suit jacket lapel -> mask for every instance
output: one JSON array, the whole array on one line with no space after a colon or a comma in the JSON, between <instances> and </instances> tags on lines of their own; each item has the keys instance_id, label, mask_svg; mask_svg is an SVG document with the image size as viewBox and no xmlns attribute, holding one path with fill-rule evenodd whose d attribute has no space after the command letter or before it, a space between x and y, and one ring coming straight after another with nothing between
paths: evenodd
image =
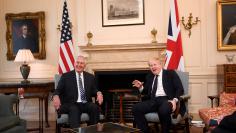
<instances>
[{"instance_id":1,"label":"suit jacket lapel","mask_svg":"<svg viewBox=\"0 0 236 133\"><path fill-rule=\"evenodd\" d=\"M84 84L84 88L86 96L87 94L87 86L88 80L85 72L83 72Z\"/></svg>"},{"instance_id":2,"label":"suit jacket lapel","mask_svg":"<svg viewBox=\"0 0 236 133\"><path fill-rule=\"evenodd\" d=\"M167 94L167 89L166 91L168 84L167 86L168 82L167 84L167 77L168 79L167 74L166 72L168 72L163 69L162 78L162 82L165 93Z\"/></svg>"},{"instance_id":3,"label":"suit jacket lapel","mask_svg":"<svg viewBox=\"0 0 236 133\"><path fill-rule=\"evenodd\" d=\"M78 95L78 88L76 76L76 71L74 71L71 76L71 80L73 87L74 89L75 87L75 92L77 92L76 94Z\"/></svg>"},{"instance_id":4,"label":"suit jacket lapel","mask_svg":"<svg viewBox=\"0 0 236 133\"><path fill-rule=\"evenodd\" d=\"M154 74L153 73L150 77L150 82L148 84L150 85L148 91L148 95L152 96L151 95L152 90L152 86L154 78Z\"/></svg>"}]
</instances>

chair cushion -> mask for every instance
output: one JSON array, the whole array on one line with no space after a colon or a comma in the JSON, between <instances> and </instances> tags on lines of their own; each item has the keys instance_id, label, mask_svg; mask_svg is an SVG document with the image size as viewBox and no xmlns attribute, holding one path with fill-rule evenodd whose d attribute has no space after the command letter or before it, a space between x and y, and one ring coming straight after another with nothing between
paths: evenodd
<instances>
[{"instance_id":1,"label":"chair cushion","mask_svg":"<svg viewBox=\"0 0 236 133\"><path fill-rule=\"evenodd\" d=\"M69 114L61 114L61 117L57 119L57 124L63 124L68 123L69 116L67 115ZM81 122L85 122L89 121L89 115L86 113L82 113L81 118ZM105 119L105 116L102 114L101 113L99 117L101 117L98 119L103 120Z\"/></svg>"},{"instance_id":2,"label":"chair cushion","mask_svg":"<svg viewBox=\"0 0 236 133\"><path fill-rule=\"evenodd\" d=\"M145 114L145 117L148 122L159 122L159 117L157 113L156 112L153 112Z\"/></svg>"},{"instance_id":3,"label":"chair cushion","mask_svg":"<svg viewBox=\"0 0 236 133\"><path fill-rule=\"evenodd\" d=\"M159 118L158 113L154 112L149 113L145 114L145 117L148 122L159 122ZM181 116L179 113L178 116L175 118L172 117L172 124L174 124L174 125L178 123L182 120L187 117L187 113L186 112L184 116ZM173 114L172 115L173 117Z\"/></svg>"},{"instance_id":4,"label":"chair cushion","mask_svg":"<svg viewBox=\"0 0 236 133\"><path fill-rule=\"evenodd\" d=\"M224 117L225 116L232 114L235 110L236 112L236 106L232 107L222 107L208 108L200 109L199 111L199 115L200 117L206 125L211 126L215 126L219 124L219 123Z\"/></svg>"},{"instance_id":5,"label":"chair cushion","mask_svg":"<svg viewBox=\"0 0 236 133\"><path fill-rule=\"evenodd\" d=\"M224 107L235 106L236 100L236 93L226 93L224 92L220 94L220 102L219 106Z\"/></svg>"},{"instance_id":6,"label":"chair cushion","mask_svg":"<svg viewBox=\"0 0 236 133\"><path fill-rule=\"evenodd\" d=\"M68 114L61 114L59 118L57 118L57 124L61 124L68 123Z\"/></svg>"},{"instance_id":7,"label":"chair cushion","mask_svg":"<svg viewBox=\"0 0 236 133\"><path fill-rule=\"evenodd\" d=\"M89 121L89 115L86 113L82 113L81 117L81 121L84 122Z\"/></svg>"},{"instance_id":8,"label":"chair cushion","mask_svg":"<svg viewBox=\"0 0 236 133\"><path fill-rule=\"evenodd\" d=\"M16 126L20 124L20 120L18 116L1 116L0 120L1 118L0 125L0 132L8 129L12 127Z\"/></svg>"},{"instance_id":9,"label":"chair cushion","mask_svg":"<svg viewBox=\"0 0 236 133\"><path fill-rule=\"evenodd\" d=\"M106 117L102 114L99 115L99 120L104 120L105 118Z\"/></svg>"}]
</instances>

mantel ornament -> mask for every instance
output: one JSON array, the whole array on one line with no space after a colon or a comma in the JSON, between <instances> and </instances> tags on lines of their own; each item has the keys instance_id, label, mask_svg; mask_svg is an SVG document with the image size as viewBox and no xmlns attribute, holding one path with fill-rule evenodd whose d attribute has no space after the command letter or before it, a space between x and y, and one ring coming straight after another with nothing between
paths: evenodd
<instances>
[{"instance_id":1,"label":"mantel ornament","mask_svg":"<svg viewBox=\"0 0 236 133\"><path fill-rule=\"evenodd\" d=\"M156 37L157 31L154 27L151 31L151 32L153 39L151 42L152 43L157 43Z\"/></svg>"},{"instance_id":2,"label":"mantel ornament","mask_svg":"<svg viewBox=\"0 0 236 133\"><path fill-rule=\"evenodd\" d=\"M88 41L87 46L92 46L91 40L93 36L93 34L89 31L87 34Z\"/></svg>"}]
</instances>

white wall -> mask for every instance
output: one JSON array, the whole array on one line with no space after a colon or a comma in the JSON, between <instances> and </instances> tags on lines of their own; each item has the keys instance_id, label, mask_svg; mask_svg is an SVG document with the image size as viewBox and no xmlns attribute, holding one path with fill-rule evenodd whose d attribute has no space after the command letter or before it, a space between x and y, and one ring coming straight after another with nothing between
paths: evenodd
<instances>
[{"instance_id":1,"label":"white wall","mask_svg":"<svg viewBox=\"0 0 236 133\"><path fill-rule=\"evenodd\" d=\"M216 77L216 65L219 64L226 63L225 53L226 54L236 53L232 51L221 52L217 51L217 38L216 5L216 0L178 0L180 20L183 15L186 19L191 12L195 18L197 15L200 19L202 21L192 28L192 33L191 37L188 37L188 33L181 24L183 48L186 70L190 72L190 95L192 95L190 106L192 112L197 112L198 109L209 105L209 102L205 96L212 94L216 94L218 91ZM86 33L90 31L92 32L94 36L92 40L93 45L131 44L139 44L148 43L152 40L150 32L154 27L158 30L157 39L159 43L166 43L169 10L169 1L165 0L145 0L145 25L141 25L108 27L102 27L102 23L101 0L68 0L68 6L71 20L73 24L73 30L72 28L75 51L76 55L79 51L78 45L83 45L84 47L87 43ZM22 78L19 69L20 64L17 64L12 61L7 61L6 58L7 46L5 36L6 29L5 18L6 13L34 12L39 11L45 11L46 17L46 60L37 60L34 63L30 64L32 68L29 78L52 78L57 71L58 54L60 33L57 29L57 25L61 23L61 19L63 0L0 0L0 23L1 27L0 36L0 78Z\"/></svg>"}]
</instances>

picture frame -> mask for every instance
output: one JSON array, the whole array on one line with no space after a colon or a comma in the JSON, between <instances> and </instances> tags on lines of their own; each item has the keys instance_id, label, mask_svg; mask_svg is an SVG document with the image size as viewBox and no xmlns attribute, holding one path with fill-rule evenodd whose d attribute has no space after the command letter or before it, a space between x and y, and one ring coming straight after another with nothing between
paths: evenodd
<instances>
[{"instance_id":1,"label":"picture frame","mask_svg":"<svg viewBox=\"0 0 236 133\"><path fill-rule=\"evenodd\" d=\"M218 0L217 3L217 50L220 51L225 51L236 50L236 1L222 1Z\"/></svg>"},{"instance_id":2,"label":"picture frame","mask_svg":"<svg viewBox=\"0 0 236 133\"><path fill-rule=\"evenodd\" d=\"M41 11L39 12L33 12L13 13L7 13L5 16L6 23L7 27L6 35L7 49L7 60L14 60L17 53L19 49L30 49L36 59L45 59L46 57L45 42L45 12Z\"/></svg>"},{"instance_id":3,"label":"picture frame","mask_svg":"<svg viewBox=\"0 0 236 133\"><path fill-rule=\"evenodd\" d=\"M102 27L117 26L139 25L144 25L145 23L145 18L144 0L102 0Z\"/></svg>"}]
</instances>

